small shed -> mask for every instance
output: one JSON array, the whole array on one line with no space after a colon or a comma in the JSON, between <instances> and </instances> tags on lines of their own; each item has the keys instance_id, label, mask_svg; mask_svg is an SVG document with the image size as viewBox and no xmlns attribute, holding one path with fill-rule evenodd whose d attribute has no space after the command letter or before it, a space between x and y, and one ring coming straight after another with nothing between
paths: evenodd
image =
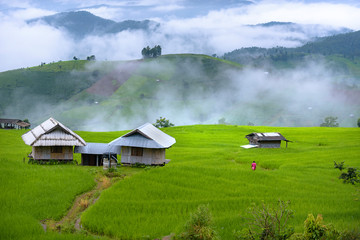
<instances>
[{"instance_id":1,"label":"small shed","mask_svg":"<svg viewBox=\"0 0 360 240\"><path fill-rule=\"evenodd\" d=\"M175 138L171 137L149 123L147 123L116 139L109 143L110 146L121 146L121 163L126 164L134 164L138 163L148 165L163 165L171 160L165 160L165 150L169 148L176 142Z\"/></svg>"},{"instance_id":2,"label":"small shed","mask_svg":"<svg viewBox=\"0 0 360 240\"><path fill-rule=\"evenodd\" d=\"M87 142L86 146L76 146L74 149L74 153L81 153L81 163L82 165L93 166L103 166L103 162L104 154L110 152L112 156L111 157L116 159L117 151L116 152L116 147L111 148L108 143L91 143ZM120 155L120 148L118 152Z\"/></svg>"},{"instance_id":3,"label":"small shed","mask_svg":"<svg viewBox=\"0 0 360 240\"><path fill-rule=\"evenodd\" d=\"M6 119L0 118L0 128L9 129L25 129L30 128L30 123L25 122L19 119Z\"/></svg>"},{"instance_id":4,"label":"small shed","mask_svg":"<svg viewBox=\"0 0 360 240\"><path fill-rule=\"evenodd\" d=\"M45 161L50 160L73 161L73 146L85 146L86 142L78 135L62 124L53 118L50 118L47 120L28 132L22 135L22 138L25 144L32 146L32 153L29 155L35 160L43 160Z\"/></svg>"},{"instance_id":5,"label":"small shed","mask_svg":"<svg viewBox=\"0 0 360 240\"><path fill-rule=\"evenodd\" d=\"M249 141L249 144L261 148L280 148L281 144L281 141L285 141L286 142L286 146L287 148L287 143L291 141L288 140L278 132L269 132L267 133L253 133L246 135L246 137Z\"/></svg>"}]
</instances>

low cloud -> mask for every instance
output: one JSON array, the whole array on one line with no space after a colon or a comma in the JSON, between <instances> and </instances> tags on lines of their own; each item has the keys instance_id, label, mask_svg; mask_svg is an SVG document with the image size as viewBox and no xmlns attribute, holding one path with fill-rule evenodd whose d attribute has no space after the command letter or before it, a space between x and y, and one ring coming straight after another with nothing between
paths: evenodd
<instances>
[{"instance_id":1,"label":"low cloud","mask_svg":"<svg viewBox=\"0 0 360 240\"><path fill-rule=\"evenodd\" d=\"M68 58L74 47L74 42L70 40L68 36L63 32L45 25L28 25L23 22L0 22L0 32L5 33L0 40L0 71L17 68L27 67L31 67L36 65L40 65L41 62L49 62L69 59Z\"/></svg>"},{"instance_id":2,"label":"low cloud","mask_svg":"<svg viewBox=\"0 0 360 240\"><path fill-rule=\"evenodd\" d=\"M215 71L209 74L210 68L203 65L213 63L189 58L185 61L180 61L176 63L162 59L158 61L135 61L131 63L107 64L108 75L100 75L99 79L109 81L110 86L114 86L118 83L122 83L128 78L124 75L134 76L130 79L138 83L130 82L117 92L115 87L105 93L105 81L100 85L103 95L97 95L95 91L87 91L93 94L84 99L84 93L63 103L50 101L51 96L32 93L25 94L24 90L16 89L11 96L14 103L5 110L5 116L16 116L29 119L34 122L40 122L48 117L53 116L74 130L103 131L108 131L132 129L146 122L154 123L159 117L165 117L176 125L207 124L217 124L222 117L230 124L245 125L251 123L255 125L280 126L319 126L326 116L334 116L339 118L340 127L354 127L360 112L359 106L360 102L359 88L347 88L353 86L359 87L359 83L350 80L342 81L343 72L331 68L325 60L319 59L308 59L293 69L279 70L271 68L261 69L248 68L237 70L221 69L219 65L215 64ZM100 62L95 62L88 63L87 68L89 75L102 67ZM31 103L28 112L19 112L18 99ZM78 75L84 73L72 71L74 81L81 81ZM120 91L125 91L127 95L122 95ZM140 83L146 81L145 86ZM130 74L136 72L135 76ZM168 78L173 78L171 82Z\"/></svg>"},{"instance_id":3,"label":"low cloud","mask_svg":"<svg viewBox=\"0 0 360 240\"><path fill-rule=\"evenodd\" d=\"M261 22L277 21L288 22L294 22L304 24L319 24L340 27L346 27L357 30L360 29L360 8L355 6L339 3L327 3L323 2L317 3L304 3L300 1L296 1L292 2L288 1L262 1L261 3L250 6L243 14L240 13L240 19L250 24L253 24ZM240 8L234 11L243 11Z\"/></svg>"},{"instance_id":4,"label":"low cloud","mask_svg":"<svg viewBox=\"0 0 360 240\"><path fill-rule=\"evenodd\" d=\"M326 35L329 31L341 27L347 27L355 30L360 29L360 7L343 4L323 3L310 3L282 1L262 1L256 4L210 12L204 16L184 19L170 18L155 18L162 25L154 32L128 31L112 35L94 36L89 36L79 41L75 40L68 36L66 32L39 23L35 25L27 25L23 20L55 13L31 7L0 14L0 30L5 36L0 41L0 71L17 68L37 65L41 62L47 62L72 59L75 55L81 58L95 54L98 60L127 60L141 57L141 49L146 46L162 45L163 54L188 52L220 55L238 48L255 46L268 48L276 46L295 47L301 45L316 36ZM101 16L118 20L127 16L124 8L114 1L109 1L109 6L104 5L97 8L91 8L92 12ZM295 32L283 27L253 27L247 26L270 21L281 21L307 24L302 31ZM159 10L170 7L175 10L186 6L183 1L175 1L165 4L161 4L157 1L134 1L131 5L140 6L145 6Z\"/></svg>"},{"instance_id":5,"label":"low cloud","mask_svg":"<svg viewBox=\"0 0 360 240\"><path fill-rule=\"evenodd\" d=\"M255 125L282 126L319 126L327 116L336 116L341 127L354 127L356 123L354 117L360 114L358 106L360 99L356 92L347 91L344 81L340 86L336 84L338 77L343 73L330 70L326 62L321 59L305 61L294 69L283 70L246 68L242 70L232 71L218 69L221 76L216 81L208 79L202 65L191 61L181 64L180 68L185 75L170 84L160 79L147 79L148 85L158 85L155 92L151 96L145 95L147 99L128 102L122 98L118 98L117 108L107 109L109 102L99 107L94 107L93 116L88 118L81 126L84 130L99 131L122 130L134 128L146 122L153 122L161 116L166 118L176 125L203 124L216 124L223 117L227 123L245 125L251 123ZM169 63L162 61L161 64L157 62L142 63L141 68L145 71L150 70L156 73L165 73L175 67ZM136 100L140 92L133 89L133 95ZM110 101L114 104L114 98ZM186 81L192 79L191 83Z\"/></svg>"}]
</instances>

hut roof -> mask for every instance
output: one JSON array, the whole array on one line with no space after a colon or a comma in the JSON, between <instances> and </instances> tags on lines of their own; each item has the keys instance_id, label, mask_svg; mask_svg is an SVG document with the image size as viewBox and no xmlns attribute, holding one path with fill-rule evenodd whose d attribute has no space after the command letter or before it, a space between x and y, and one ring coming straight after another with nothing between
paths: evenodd
<instances>
[{"instance_id":1,"label":"hut roof","mask_svg":"<svg viewBox=\"0 0 360 240\"><path fill-rule=\"evenodd\" d=\"M255 139L259 141L279 141L277 140L284 141L289 141L284 136L279 133L275 132L270 132L266 133L253 133L246 135L246 138L251 138Z\"/></svg>"},{"instance_id":2,"label":"hut roof","mask_svg":"<svg viewBox=\"0 0 360 240\"><path fill-rule=\"evenodd\" d=\"M39 125L33 129L21 136L26 145L34 146L85 146L86 142L78 135L62 124L53 118L49 118L49 119Z\"/></svg>"},{"instance_id":3,"label":"hut roof","mask_svg":"<svg viewBox=\"0 0 360 240\"><path fill-rule=\"evenodd\" d=\"M111 145L115 145L135 147L150 148L168 148L172 146L176 142L175 138L172 137L163 132L149 123L147 123L116 139L109 143Z\"/></svg>"},{"instance_id":4,"label":"hut roof","mask_svg":"<svg viewBox=\"0 0 360 240\"><path fill-rule=\"evenodd\" d=\"M119 154L120 154L119 148L118 150L116 146L110 146L109 144L105 143L89 143L89 142L85 145L87 146L76 146L74 149L74 153L90 154L94 154L99 155L109 152L113 152Z\"/></svg>"}]
</instances>

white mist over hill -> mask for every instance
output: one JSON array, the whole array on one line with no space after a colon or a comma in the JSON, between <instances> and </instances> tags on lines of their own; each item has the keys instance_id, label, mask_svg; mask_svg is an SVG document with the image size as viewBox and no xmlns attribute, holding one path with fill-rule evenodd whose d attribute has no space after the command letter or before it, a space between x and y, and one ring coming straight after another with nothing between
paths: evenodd
<instances>
[{"instance_id":1,"label":"white mist over hill","mask_svg":"<svg viewBox=\"0 0 360 240\"><path fill-rule=\"evenodd\" d=\"M338 78L343 74L340 70L332 71L327 62L320 59L306 61L294 69L279 70L273 69L259 69L247 68L239 70L218 69L218 82L209 79L204 71L203 66L190 61L181 64L181 68L184 73L184 79L180 79L176 82L169 84L161 79L149 80L158 85L155 92L148 96L147 104L143 101L129 102L120 98L117 102L118 108L109 110L109 103L104 103L102 108L94 108L96 113L82 124L84 130L99 131L106 131L133 128L145 122L153 122L160 117L165 117L176 125L209 124L218 124L222 118L228 124L246 125L251 124L273 126L304 126L308 127L319 126L327 116L336 116L341 127L355 127L356 122L353 116L360 116L360 98L358 90L354 92L346 88L347 84L360 86L358 82L343 82L339 83ZM151 69L153 73L167 73L172 63L162 61L161 64L154 62L143 63L140 68ZM131 114L125 114L121 109L127 105L131 110ZM185 79L198 79L189 83ZM140 94L140 90L134 90L134 94ZM116 98L111 101L116 102Z\"/></svg>"},{"instance_id":2,"label":"white mist over hill","mask_svg":"<svg viewBox=\"0 0 360 240\"><path fill-rule=\"evenodd\" d=\"M215 54L220 55L238 48L255 46L262 47L273 47L278 46L295 47L305 43L315 37L326 35L343 27L354 30L360 30L360 9L359 5L350 1L339 3L335 3L331 1L318 3L313 1L251 1L241 1L237 4L223 4L221 9L216 1L207 7L196 2L192 4L188 1L172 1L164 6L163 1L108 1L106 5L101 1L89 1L86 6L83 1L72 1L70 10L86 10L105 18L111 18L116 21L134 18L140 20L147 18L161 24L155 31L148 32L139 30L135 31L124 31L119 33L99 36L88 36L83 39L75 40L63 29L54 28L41 22L34 24L26 24L26 20L55 13L59 9L66 8L66 2L58 3L59 7L53 4L58 2L27 1L21 5L16 1L6 2L2 1L0 5L0 30L3 36L0 40L0 71L39 65L42 62L50 62L71 59L75 56L82 59L94 54L98 60L127 60L141 58L141 49L146 46L162 45L163 54L174 53L189 53ZM301 31L294 31L282 26L265 27L261 26L248 26L272 21L302 23L305 28ZM193 13L184 17L180 12L188 11ZM141 8L143 19L136 17Z\"/></svg>"}]
</instances>

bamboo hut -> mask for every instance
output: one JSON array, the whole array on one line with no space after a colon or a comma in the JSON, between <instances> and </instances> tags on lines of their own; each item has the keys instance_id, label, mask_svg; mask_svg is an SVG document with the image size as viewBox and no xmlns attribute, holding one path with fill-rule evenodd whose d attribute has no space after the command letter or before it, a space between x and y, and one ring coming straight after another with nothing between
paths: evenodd
<instances>
[{"instance_id":1,"label":"bamboo hut","mask_svg":"<svg viewBox=\"0 0 360 240\"><path fill-rule=\"evenodd\" d=\"M109 143L110 146L121 146L121 163L126 164L134 164L138 163L148 165L163 165L169 162L165 157L165 150L169 148L176 142L175 138L171 137L149 123L143 125L124 135L117 139L116 139Z\"/></svg>"},{"instance_id":2,"label":"bamboo hut","mask_svg":"<svg viewBox=\"0 0 360 240\"><path fill-rule=\"evenodd\" d=\"M73 146L85 146L86 142L78 135L62 124L53 118L49 118L49 119L42 123L38 126L21 136L26 145L32 146L32 153L28 156L35 160L48 161L48 160L71 161L73 160Z\"/></svg>"}]
</instances>

